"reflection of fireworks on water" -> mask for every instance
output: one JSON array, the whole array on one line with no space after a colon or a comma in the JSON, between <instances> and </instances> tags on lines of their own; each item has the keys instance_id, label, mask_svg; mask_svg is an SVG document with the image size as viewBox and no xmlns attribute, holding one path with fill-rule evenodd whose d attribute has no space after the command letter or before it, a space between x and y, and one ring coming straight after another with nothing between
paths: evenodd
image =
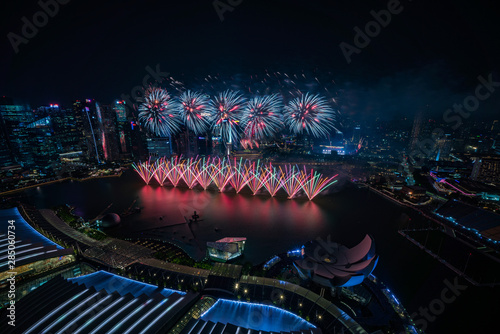
<instances>
[{"instance_id":1,"label":"reflection of fireworks on water","mask_svg":"<svg viewBox=\"0 0 500 334\"><path fill-rule=\"evenodd\" d=\"M335 118L335 112L324 98L318 95L312 95L306 92L306 94L292 100L288 104L285 108L284 115L285 122L291 132L297 134L305 132L314 136L315 137L326 137L334 127L333 123Z\"/></svg>"},{"instance_id":2,"label":"reflection of fireworks on water","mask_svg":"<svg viewBox=\"0 0 500 334\"><path fill-rule=\"evenodd\" d=\"M205 132L209 129L210 121L208 112L209 104L209 99L207 95L201 93L188 90L182 94L179 98L179 112L182 117L187 128L191 130L196 134L200 134Z\"/></svg>"},{"instance_id":3,"label":"reflection of fireworks on water","mask_svg":"<svg viewBox=\"0 0 500 334\"><path fill-rule=\"evenodd\" d=\"M155 87L149 87L145 93L144 100L138 109L139 113L138 118L141 123L153 134L161 137L168 137L180 130L180 119L176 110L177 108L176 103L171 98L167 91L161 88Z\"/></svg>"},{"instance_id":4,"label":"reflection of fireworks on water","mask_svg":"<svg viewBox=\"0 0 500 334\"><path fill-rule=\"evenodd\" d=\"M274 136L280 129L282 125L281 114L282 104L280 95L275 94L267 96L256 97L248 101L243 110L242 122L244 129L245 137L251 140L261 140L265 138Z\"/></svg>"},{"instance_id":5,"label":"reflection of fireworks on water","mask_svg":"<svg viewBox=\"0 0 500 334\"><path fill-rule=\"evenodd\" d=\"M214 127L218 129L224 143L230 143L238 138L237 126L240 120L241 114L241 107L244 100L243 96L237 92L227 90L218 94L211 102L210 112Z\"/></svg>"},{"instance_id":6,"label":"reflection of fireworks on water","mask_svg":"<svg viewBox=\"0 0 500 334\"><path fill-rule=\"evenodd\" d=\"M234 159L233 164L229 160L217 158L205 158L201 159L193 158L186 160L176 157L169 160L163 158L159 159L153 164L149 161L132 165L147 185L156 172L155 178L161 185L161 180L165 181L165 175L175 188L182 179L191 190L198 183L205 191L213 183L222 193L229 182L238 194L246 185L255 196L262 187L266 189L271 196L275 196L281 187L288 194L288 198L295 198L302 190L310 201L327 188L337 182L336 175L332 177L326 177L321 174L312 170L308 172L306 168L302 171L295 167L285 166L284 171L281 167L276 168L271 165L267 166L261 166L259 161L253 162ZM162 169L161 173L157 172Z\"/></svg>"}]
</instances>

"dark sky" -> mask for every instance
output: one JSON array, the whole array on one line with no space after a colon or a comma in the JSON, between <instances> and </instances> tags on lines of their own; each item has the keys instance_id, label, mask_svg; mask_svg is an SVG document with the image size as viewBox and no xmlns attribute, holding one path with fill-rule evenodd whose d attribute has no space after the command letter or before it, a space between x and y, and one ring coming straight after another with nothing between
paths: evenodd
<instances>
[{"instance_id":1,"label":"dark sky","mask_svg":"<svg viewBox=\"0 0 500 334\"><path fill-rule=\"evenodd\" d=\"M59 9L27 44L20 44L16 54L7 36L9 31L22 36L23 16L33 23L33 16L42 9L36 0L3 1L0 7L1 50L0 93L32 105L55 103L68 104L72 99L90 97L107 104L140 83L146 74L145 67L159 64L160 69L184 80L209 74L261 73L265 70L295 73L304 70L331 72L336 83L343 112L353 115L410 115L429 104L432 111L439 114L454 103L461 103L466 96L474 92L479 74L485 77L491 72L499 82L500 36L499 15L494 1L442 1L406 0L400 2L401 13L392 15L390 23L379 32L359 54L353 54L351 64L347 63L339 46L342 41L354 45L354 26L364 30L366 24L374 19L369 12L385 9L391 1L368 1L222 0L218 2L238 4L230 11L226 11L222 22L214 7L214 0L183 1L71 0ZM477 112L491 116L497 112L500 99L500 90L483 102Z\"/></svg>"}]
</instances>

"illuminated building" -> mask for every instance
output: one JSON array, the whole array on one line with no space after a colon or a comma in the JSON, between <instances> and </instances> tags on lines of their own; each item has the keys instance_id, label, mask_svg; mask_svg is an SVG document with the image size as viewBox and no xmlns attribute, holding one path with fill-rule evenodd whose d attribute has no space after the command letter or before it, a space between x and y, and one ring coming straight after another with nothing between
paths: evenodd
<instances>
[{"instance_id":1,"label":"illuminated building","mask_svg":"<svg viewBox=\"0 0 500 334\"><path fill-rule=\"evenodd\" d=\"M73 104L73 108L78 126L82 131L82 148L85 158L99 163L103 158L103 153L101 141L101 127L100 120L102 120L100 113L100 109L97 108L98 104L89 99L84 100L76 100Z\"/></svg>"},{"instance_id":2,"label":"illuminated building","mask_svg":"<svg viewBox=\"0 0 500 334\"><path fill-rule=\"evenodd\" d=\"M73 109L68 109L62 108L56 105L51 105L48 112L51 117L53 130L57 139L57 144L60 152L62 153L78 151L82 151L83 128L81 122L81 117L78 118Z\"/></svg>"},{"instance_id":3,"label":"illuminated building","mask_svg":"<svg viewBox=\"0 0 500 334\"><path fill-rule=\"evenodd\" d=\"M4 229L0 234L0 285L4 285L9 277L9 273L8 250L12 250L9 243L10 238L7 234L8 226L8 221L12 220L15 227L15 265L16 279L23 277L36 275L40 273L76 261L73 253L73 249L66 249L40 234L27 223L16 208L0 210L1 225Z\"/></svg>"},{"instance_id":4,"label":"illuminated building","mask_svg":"<svg viewBox=\"0 0 500 334\"><path fill-rule=\"evenodd\" d=\"M55 332L114 333L166 333L176 322L192 305L196 300L197 294L165 289L159 289L155 286L135 281L105 272L101 271L76 278L65 279L61 277L56 277L35 290L16 304L16 308L31 308L37 312L26 312L23 318L16 322L16 331L27 333ZM5 333L4 328L0 327L1 331Z\"/></svg>"},{"instance_id":5,"label":"illuminated building","mask_svg":"<svg viewBox=\"0 0 500 334\"><path fill-rule=\"evenodd\" d=\"M162 138L160 137L157 137L153 138L148 138L146 139L148 154L150 157L157 158L166 156L170 156L172 153L172 145L171 140L167 137Z\"/></svg>"},{"instance_id":6,"label":"illuminated building","mask_svg":"<svg viewBox=\"0 0 500 334\"><path fill-rule=\"evenodd\" d=\"M362 283L365 278L368 277L375 267L378 261L378 255L375 254L375 246L371 236L366 235L364 239L358 244L352 248L348 248L335 242L318 240L311 241L302 247L302 258L295 261L295 266L302 278L309 279L323 286L329 287L352 286Z\"/></svg>"},{"instance_id":7,"label":"illuminated building","mask_svg":"<svg viewBox=\"0 0 500 334\"><path fill-rule=\"evenodd\" d=\"M493 156L487 156L485 157L481 157L475 158L473 168L471 175L471 179L489 183L499 183L500 177L500 158Z\"/></svg>"},{"instance_id":8,"label":"illuminated building","mask_svg":"<svg viewBox=\"0 0 500 334\"><path fill-rule=\"evenodd\" d=\"M233 259L241 255L244 250L246 238L241 238L227 237L213 242L207 242L207 252L210 258L216 261L225 262Z\"/></svg>"},{"instance_id":9,"label":"illuminated building","mask_svg":"<svg viewBox=\"0 0 500 334\"><path fill-rule=\"evenodd\" d=\"M419 109L416 114L414 119L413 126L410 139L410 152L415 151L419 151L421 147L418 146L420 133L422 129L423 117L423 111Z\"/></svg>"},{"instance_id":10,"label":"illuminated building","mask_svg":"<svg viewBox=\"0 0 500 334\"><path fill-rule=\"evenodd\" d=\"M412 199L418 199L422 197L426 196L426 189L424 188L412 185L403 185L401 191L405 197Z\"/></svg>"},{"instance_id":11,"label":"illuminated building","mask_svg":"<svg viewBox=\"0 0 500 334\"><path fill-rule=\"evenodd\" d=\"M0 100L0 161L0 167L8 166L14 164L15 158L13 154L13 151L10 140L6 122L4 121L3 112L4 106L8 104L12 104L11 100L4 97Z\"/></svg>"},{"instance_id":12,"label":"illuminated building","mask_svg":"<svg viewBox=\"0 0 500 334\"><path fill-rule=\"evenodd\" d=\"M116 132L118 139L119 155L121 159L130 158L132 157L132 150L131 133L132 129L130 121L127 116L127 107L124 101L117 100L113 103L112 108L115 115L116 123Z\"/></svg>"},{"instance_id":13,"label":"illuminated building","mask_svg":"<svg viewBox=\"0 0 500 334\"><path fill-rule=\"evenodd\" d=\"M33 155L30 149L30 138L27 130L26 125L34 121L34 116L29 106L25 105L4 104L0 106L0 110L2 121L2 131L5 135L4 142L8 146L11 153L11 157L16 162L24 166L31 166L34 162ZM7 155L4 159L8 161Z\"/></svg>"}]
</instances>

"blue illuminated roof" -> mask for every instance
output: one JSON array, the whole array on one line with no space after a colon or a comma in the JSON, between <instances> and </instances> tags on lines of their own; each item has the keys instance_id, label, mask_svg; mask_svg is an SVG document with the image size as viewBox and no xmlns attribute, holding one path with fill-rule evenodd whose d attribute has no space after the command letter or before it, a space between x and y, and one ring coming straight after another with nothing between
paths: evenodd
<instances>
[{"instance_id":1,"label":"blue illuminated roof","mask_svg":"<svg viewBox=\"0 0 500 334\"><path fill-rule=\"evenodd\" d=\"M91 285L98 291L102 289L105 289L107 293L111 293L116 292L123 296L130 292L135 297L145 294L151 296L155 291L159 291L165 298L175 293L183 295L185 294L185 292L168 289L165 288L160 291L157 286L137 281L130 279L104 271L100 271L75 278L68 279L79 284L84 284L88 289Z\"/></svg>"},{"instance_id":2,"label":"blue illuminated roof","mask_svg":"<svg viewBox=\"0 0 500 334\"><path fill-rule=\"evenodd\" d=\"M285 310L272 306L243 302L219 299L212 307L201 316L201 320L223 323L230 323L234 325L256 330L277 332L288 331L297 331L316 328L315 326L296 315Z\"/></svg>"},{"instance_id":3,"label":"blue illuminated roof","mask_svg":"<svg viewBox=\"0 0 500 334\"><path fill-rule=\"evenodd\" d=\"M4 272L8 269L12 269L13 264L9 260L11 249L15 249L15 265L19 267L27 264L49 259L54 258L58 258L60 262L64 256L72 254L73 249L65 249L44 236L38 232L28 224L20 214L17 208L0 210L0 268L0 272ZM9 244L14 240L14 244Z\"/></svg>"},{"instance_id":4,"label":"blue illuminated roof","mask_svg":"<svg viewBox=\"0 0 500 334\"><path fill-rule=\"evenodd\" d=\"M130 280L105 272L101 271L93 274L70 280L57 276L23 298L16 302L16 309L24 310L22 321L16 322L15 333L72 333L76 334L93 333L114 333L118 334L135 333L151 334L160 333L166 333L200 296L194 293L179 294L173 291ZM0 327L0 333L9 333L13 332L7 322L1 322ZM145 293L139 296L132 295L132 293ZM170 295L165 298L164 293Z\"/></svg>"},{"instance_id":5,"label":"blue illuminated roof","mask_svg":"<svg viewBox=\"0 0 500 334\"><path fill-rule=\"evenodd\" d=\"M15 234L16 240L31 241L31 243L36 243L41 242L44 246L55 245L59 249L65 249L47 238L38 232L26 222L19 212L18 208L12 208L10 209L6 209L0 210L0 226L2 226L2 232L6 234L7 230L8 220L16 220L13 224L15 227Z\"/></svg>"}]
</instances>

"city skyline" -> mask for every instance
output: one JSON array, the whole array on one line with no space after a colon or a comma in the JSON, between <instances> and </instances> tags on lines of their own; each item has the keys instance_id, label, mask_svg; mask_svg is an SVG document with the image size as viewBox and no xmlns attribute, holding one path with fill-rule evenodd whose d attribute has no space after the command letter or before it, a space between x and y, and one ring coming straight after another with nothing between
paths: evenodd
<instances>
[{"instance_id":1,"label":"city skyline","mask_svg":"<svg viewBox=\"0 0 500 334\"><path fill-rule=\"evenodd\" d=\"M187 88L197 90L196 83L209 75L230 78L239 75L245 77L278 71L291 74L312 73L329 74L327 79L335 81L335 90L344 113L363 116L390 117L399 115L412 117L417 109L430 105L431 114L438 116L473 91L479 76L487 77L491 73L498 82L498 68L495 62L499 55L498 44L494 42L498 29L488 18L494 15L489 2L469 6L464 3L449 2L430 5L424 2L394 2L394 14L388 13L389 0L369 4L321 3L307 5L293 2L271 4L234 2L235 6L224 7L222 22L215 8L225 1L179 3L159 5L152 2L140 6L132 3L83 4L68 1L60 3L45 25L36 28L38 32L15 49L7 36L11 33L23 38L23 16L29 22L35 14L43 10L38 3L2 11L6 15L2 31L5 36L1 45L6 60L1 67L0 95L10 96L33 105L66 104L78 97L89 98L108 103L130 93L135 86L141 86L145 76L152 83L167 74L184 83ZM492 117L497 110L498 94L481 103L480 110L483 117ZM364 46L362 36L356 41L357 31L364 32L371 21L377 23ZM165 6L166 19L160 20L161 6ZM117 29L126 23L126 33L118 33ZM92 25L82 25L85 18L91 18ZM75 46L65 46L68 41L75 41ZM251 24L259 16L260 24ZM423 24L422 17L431 23ZM344 56L349 53L350 63ZM76 47L81 40L81 49Z\"/></svg>"}]
</instances>

